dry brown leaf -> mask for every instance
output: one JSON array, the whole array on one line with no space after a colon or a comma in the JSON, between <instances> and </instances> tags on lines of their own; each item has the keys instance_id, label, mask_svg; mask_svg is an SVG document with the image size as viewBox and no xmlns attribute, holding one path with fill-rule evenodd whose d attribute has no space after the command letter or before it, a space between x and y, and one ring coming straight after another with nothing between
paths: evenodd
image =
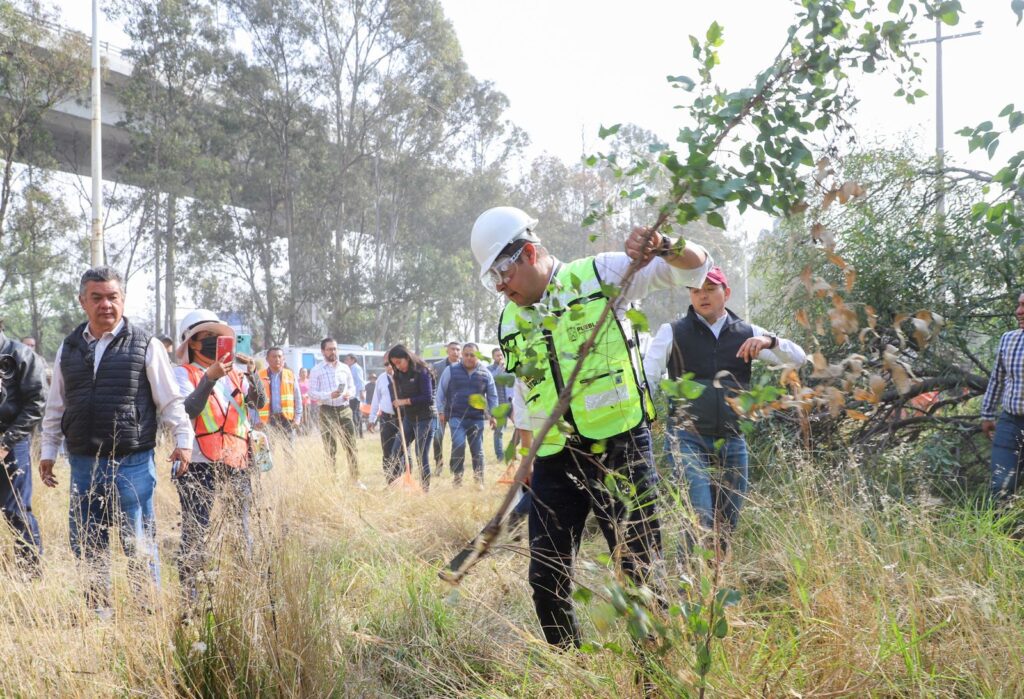
<instances>
[{"instance_id":1,"label":"dry brown leaf","mask_svg":"<svg viewBox=\"0 0 1024 699\"><path fill-rule=\"evenodd\" d=\"M875 400L870 402L878 402L884 393L886 385L884 378L878 374L871 374L868 379L870 389L875 397Z\"/></svg>"},{"instance_id":2,"label":"dry brown leaf","mask_svg":"<svg viewBox=\"0 0 1024 699\"><path fill-rule=\"evenodd\" d=\"M846 268L845 273L845 288L847 292L852 292L857 276L857 270L851 266Z\"/></svg>"},{"instance_id":3,"label":"dry brown leaf","mask_svg":"<svg viewBox=\"0 0 1024 699\"><path fill-rule=\"evenodd\" d=\"M874 404L878 403L878 397L873 392L860 388L856 388L853 393L853 398L856 400L862 401Z\"/></svg>"},{"instance_id":4,"label":"dry brown leaf","mask_svg":"<svg viewBox=\"0 0 1024 699\"><path fill-rule=\"evenodd\" d=\"M836 265L841 270L847 268L847 262L840 256L833 252L830 251L826 253L828 260Z\"/></svg>"},{"instance_id":5,"label":"dry brown leaf","mask_svg":"<svg viewBox=\"0 0 1024 699\"><path fill-rule=\"evenodd\" d=\"M833 202L836 198L838 191L834 189L826 193L823 198L822 205L823 210L827 209Z\"/></svg>"},{"instance_id":6,"label":"dry brown leaf","mask_svg":"<svg viewBox=\"0 0 1024 699\"><path fill-rule=\"evenodd\" d=\"M790 210L790 213L795 215L801 213L805 211L809 208L809 204L805 201L800 201L793 205Z\"/></svg>"},{"instance_id":7,"label":"dry brown leaf","mask_svg":"<svg viewBox=\"0 0 1024 699\"><path fill-rule=\"evenodd\" d=\"M810 328L810 322L808 318L807 314L805 310L801 308L796 311L795 316L795 320L803 327L809 330Z\"/></svg>"},{"instance_id":8,"label":"dry brown leaf","mask_svg":"<svg viewBox=\"0 0 1024 699\"><path fill-rule=\"evenodd\" d=\"M865 421L869 419L869 416L859 411L851 409L847 409L846 412L847 416L853 419L861 421Z\"/></svg>"},{"instance_id":9,"label":"dry brown leaf","mask_svg":"<svg viewBox=\"0 0 1024 699\"><path fill-rule=\"evenodd\" d=\"M869 305L865 305L864 308L866 314L868 325L873 331L876 327L878 316L876 311L873 307Z\"/></svg>"}]
</instances>

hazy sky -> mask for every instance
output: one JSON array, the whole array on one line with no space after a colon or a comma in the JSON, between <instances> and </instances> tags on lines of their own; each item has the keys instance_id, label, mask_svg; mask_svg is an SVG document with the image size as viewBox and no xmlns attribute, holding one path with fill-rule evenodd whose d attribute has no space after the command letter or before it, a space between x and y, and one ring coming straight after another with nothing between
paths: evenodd
<instances>
[{"instance_id":1,"label":"hazy sky","mask_svg":"<svg viewBox=\"0 0 1024 699\"><path fill-rule=\"evenodd\" d=\"M651 129L669 141L680 124L681 113L673 108L686 96L665 82L668 74L696 74L687 35L702 36L710 22L717 20L725 29L717 80L729 90L747 86L756 72L767 65L781 45L797 4L787 0L441 0L458 36L469 70L479 78L493 81L511 100L510 118L528 132L533 143L531 155L545 151L571 161L595 146L598 126L629 121ZM959 27L943 29L945 34L974 31L974 21L984 21L983 35L944 42L944 103L947 153L962 160L967 158L965 142L954 131L995 117L1008 102L1024 103L1024 81L1019 74L1024 44L1024 27L1018 27L1008 0L962 0L967 15ZM912 107L892 95L894 84L887 76L858 78L855 83L860 102L854 121L862 140L913 139L927 153L935 149L934 44L921 45L924 71L923 86L929 94ZM66 24L87 32L92 31L88 0L59 0ZM128 43L118 26L102 21L103 38L117 45ZM934 36L933 24L925 21L917 28L924 37ZM1015 150L1024 148L1023 128L1014 140ZM972 162L984 168L984 157Z\"/></svg>"},{"instance_id":2,"label":"hazy sky","mask_svg":"<svg viewBox=\"0 0 1024 699\"><path fill-rule=\"evenodd\" d=\"M529 132L536 148L572 160L595 144L598 126L633 121L671 139L680 124L681 113L673 109L684 95L664 82L668 74L696 74L687 36L701 36L715 19L725 28L720 65L715 70L718 82L730 90L747 86L757 71L767 66L782 44L794 11L794 3L783 0L630 0L442 0L455 28L471 72L479 78L491 80L511 99L510 118ZM1008 102L1024 103L1024 80L1020 76L1024 27L1016 27L1009 0L963 0L968 15L958 28L944 27L944 35L974 30L974 21L984 21L983 34L943 43L946 150L955 157L966 158L966 147L955 130L993 118ZM862 102L853 120L862 139L912 138L928 153L935 149L934 43L919 47L925 60L923 82L929 95L913 106L891 96L896 87L889 77L858 79L855 84ZM934 37L934 23L921 22L918 32ZM1017 148L1024 147L1024 140L1017 138Z\"/></svg>"}]
</instances>

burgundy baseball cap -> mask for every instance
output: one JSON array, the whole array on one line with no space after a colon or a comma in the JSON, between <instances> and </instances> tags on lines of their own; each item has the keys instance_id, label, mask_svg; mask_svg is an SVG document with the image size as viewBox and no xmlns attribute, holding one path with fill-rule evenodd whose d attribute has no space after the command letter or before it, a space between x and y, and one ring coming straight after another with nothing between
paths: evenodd
<instances>
[{"instance_id":1,"label":"burgundy baseball cap","mask_svg":"<svg viewBox=\"0 0 1024 699\"><path fill-rule=\"evenodd\" d=\"M726 276L720 267L714 266L707 272L705 282L709 282L729 288L729 285Z\"/></svg>"}]
</instances>

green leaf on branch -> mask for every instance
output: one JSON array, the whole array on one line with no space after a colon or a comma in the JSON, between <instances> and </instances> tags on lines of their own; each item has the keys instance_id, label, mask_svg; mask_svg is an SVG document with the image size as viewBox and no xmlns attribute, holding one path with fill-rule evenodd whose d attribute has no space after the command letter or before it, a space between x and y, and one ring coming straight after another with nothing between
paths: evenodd
<instances>
[{"instance_id":1,"label":"green leaf on branch","mask_svg":"<svg viewBox=\"0 0 1024 699\"><path fill-rule=\"evenodd\" d=\"M722 38L723 32L722 27L714 20L706 32L706 37L710 46L720 46L723 42Z\"/></svg>"},{"instance_id":2,"label":"green leaf on branch","mask_svg":"<svg viewBox=\"0 0 1024 699\"><path fill-rule=\"evenodd\" d=\"M598 135L600 139L605 139L617 133L621 127L621 123L614 125L610 127L600 127Z\"/></svg>"},{"instance_id":3,"label":"green leaf on branch","mask_svg":"<svg viewBox=\"0 0 1024 699\"><path fill-rule=\"evenodd\" d=\"M724 220L721 214L716 211L714 211L707 214L707 222L711 225L724 230L726 227Z\"/></svg>"},{"instance_id":4,"label":"green leaf on branch","mask_svg":"<svg viewBox=\"0 0 1024 699\"><path fill-rule=\"evenodd\" d=\"M468 403L472 408L480 410L485 410L487 406L486 401L483 395L479 394L471 394L468 399Z\"/></svg>"},{"instance_id":5,"label":"green leaf on branch","mask_svg":"<svg viewBox=\"0 0 1024 699\"><path fill-rule=\"evenodd\" d=\"M690 92L695 86L695 81L687 76L683 75L675 75L677 76L667 75L667 81L675 85L673 86Z\"/></svg>"},{"instance_id":6,"label":"green leaf on branch","mask_svg":"<svg viewBox=\"0 0 1024 699\"><path fill-rule=\"evenodd\" d=\"M647 332L649 329L649 325L647 317L643 312L638 309L632 308L626 311L626 316L637 332Z\"/></svg>"}]
</instances>

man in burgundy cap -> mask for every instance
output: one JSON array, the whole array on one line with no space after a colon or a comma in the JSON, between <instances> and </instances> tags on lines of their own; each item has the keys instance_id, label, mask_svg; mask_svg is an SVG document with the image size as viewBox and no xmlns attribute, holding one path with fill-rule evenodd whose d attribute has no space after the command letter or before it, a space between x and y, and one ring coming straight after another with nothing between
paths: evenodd
<instances>
[{"instance_id":1,"label":"man in burgundy cap","mask_svg":"<svg viewBox=\"0 0 1024 699\"><path fill-rule=\"evenodd\" d=\"M666 368L671 381L692 373L692 380L704 386L702 394L686 403L675 397L669 397L668 443L673 474L680 486L687 489L701 529L725 535L735 527L747 488L747 447L739 426L739 417L726 401L727 397L749 388L752 361L756 359L799 367L807 358L802 348L738 317L725 306L731 294L726 276L719 267L712 267L700 288L689 288L691 303L686 315L671 323L662 324L649 347L644 360L644 369L650 386L657 387ZM712 466L717 463L721 472L718 478L712 479ZM692 544L689 533L684 533L684 540ZM724 537L716 536L716 540L725 543Z\"/></svg>"}]
</instances>

